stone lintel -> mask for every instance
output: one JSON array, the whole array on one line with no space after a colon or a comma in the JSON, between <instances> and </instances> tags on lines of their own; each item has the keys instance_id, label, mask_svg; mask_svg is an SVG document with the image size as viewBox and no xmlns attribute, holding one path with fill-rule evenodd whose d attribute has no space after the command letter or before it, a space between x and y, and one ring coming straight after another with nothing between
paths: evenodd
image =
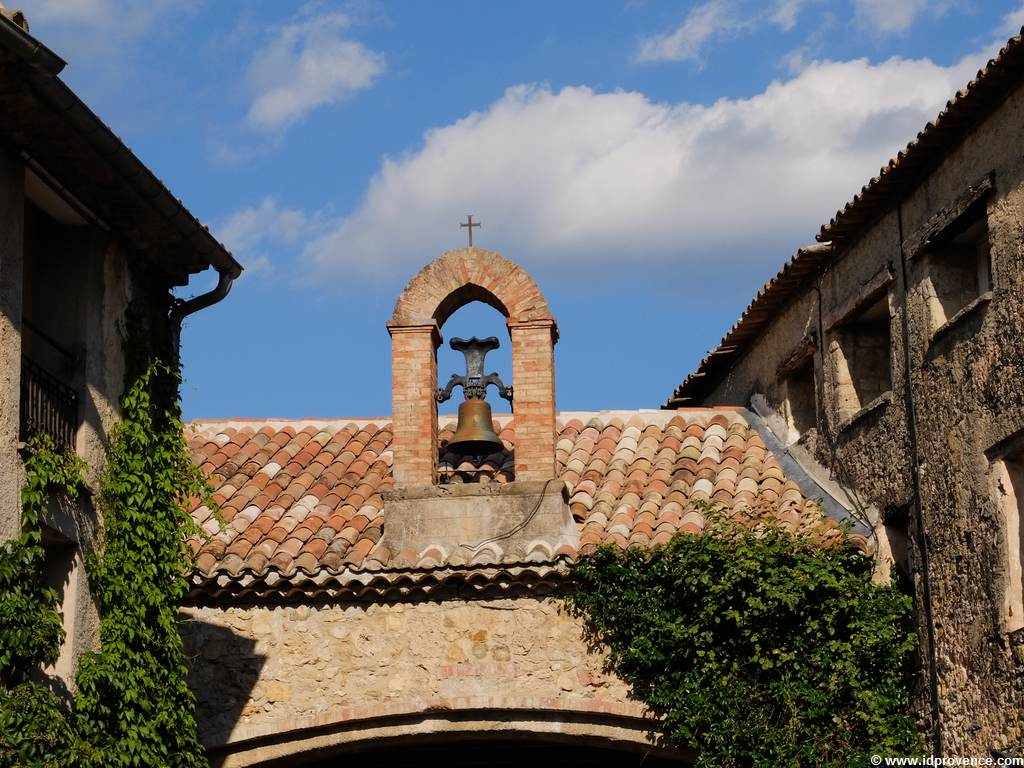
<instances>
[{"instance_id":1,"label":"stone lintel","mask_svg":"<svg viewBox=\"0 0 1024 768\"><path fill-rule=\"evenodd\" d=\"M384 526L382 543L394 553L409 549L420 555L430 547L438 547L447 558L459 550L468 560L488 549L493 557L502 560L524 559L546 549L549 555L565 544L575 548L578 542L577 528L568 508L568 490L563 480L547 481L524 481L509 483L459 484L405 487L383 492L384 506Z\"/></svg>"}]
</instances>

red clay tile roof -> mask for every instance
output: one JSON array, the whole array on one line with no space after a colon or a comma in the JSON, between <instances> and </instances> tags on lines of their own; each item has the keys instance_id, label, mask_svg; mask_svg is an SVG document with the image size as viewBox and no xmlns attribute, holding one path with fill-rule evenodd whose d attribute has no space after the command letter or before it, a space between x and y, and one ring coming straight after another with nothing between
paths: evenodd
<instances>
[{"instance_id":1,"label":"red clay tile roof","mask_svg":"<svg viewBox=\"0 0 1024 768\"><path fill-rule=\"evenodd\" d=\"M1024 31L1022 27L1022 33L1012 38L964 89L955 94L935 120L927 124L910 143L885 165L819 232L820 250L810 246L799 249L757 295L718 346L708 354L667 400L665 408L700 405L766 328L781 309L808 288L811 276L831 258L833 245L854 240L917 185L984 119L995 110L1024 79Z\"/></svg>"},{"instance_id":2,"label":"red clay tile roof","mask_svg":"<svg viewBox=\"0 0 1024 768\"><path fill-rule=\"evenodd\" d=\"M614 412L561 415L556 450L559 473L570 489L569 508L579 526L579 550L567 547L551 552L541 544L521 562L443 558L430 547L422 552L389 552L380 542L384 525L382 491L392 486L391 425L385 421L331 421L213 422L193 425L186 434L194 459L211 481L224 525L206 505L193 508L192 516L210 538L190 540L196 556L193 594L247 594L283 596L312 593L421 591L458 579L470 588L500 579L533 580L541 584L562 572L575 557L605 543L642 547L664 543L677 531L700 531L706 521L694 504L699 500L718 502L734 512L754 505L791 528L818 523L819 509L784 472L740 410L721 410ZM513 463L507 451L484 459L478 466L442 452L440 466L444 481L463 482L481 474L489 482L513 481ZM508 448L514 439L509 416L497 416L496 428ZM450 437L455 422L442 422L441 442Z\"/></svg>"}]
</instances>

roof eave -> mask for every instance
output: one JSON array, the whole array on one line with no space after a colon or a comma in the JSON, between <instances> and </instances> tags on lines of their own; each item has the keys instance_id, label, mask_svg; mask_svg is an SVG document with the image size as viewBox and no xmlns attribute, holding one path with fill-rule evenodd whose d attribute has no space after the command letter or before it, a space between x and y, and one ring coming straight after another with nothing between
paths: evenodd
<instances>
[{"instance_id":1,"label":"roof eave","mask_svg":"<svg viewBox=\"0 0 1024 768\"><path fill-rule=\"evenodd\" d=\"M833 253L832 243L818 243L800 247L750 303L739 319L725 335L718 346L709 351L696 370L689 374L662 407L667 410L703 404L705 399L736 365L779 313L807 288L807 281L816 276Z\"/></svg>"},{"instance_id":2,"label":"roof eave","mask_svg":"<svg viewBox=\"0 0 1024 768\"><path fill-rule=\"evenodd\" d=\"M230 254L152 172L71 89L56 76L63 69L64 61L8 18L0 14L0 48L25 65L19 72L38 105L70 131L79 151L90 152L111 171L111 180L140 205L150 209L165 228L164 234L174 233L173 241L160 247L158 261L173 262L158 264L167 272L178 276L177 281L187 280L187 275L212 266L218 271L238 278L243 268ZM72 189L79 198L95 197L80 189ZM117 221L110 221L113 230L118 231ZM40 152L30 151L33 157Z\"/></svg>"}]
</instances>

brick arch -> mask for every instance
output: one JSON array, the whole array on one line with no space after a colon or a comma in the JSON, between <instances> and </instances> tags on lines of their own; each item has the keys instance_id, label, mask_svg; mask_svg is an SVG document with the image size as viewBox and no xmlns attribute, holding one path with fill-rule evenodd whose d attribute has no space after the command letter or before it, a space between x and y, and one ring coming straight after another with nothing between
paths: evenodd
<instances>
[{"instance_id":1,"label":"brick arch","mask_svg":"<svg viewBox=\"0 0 1024 768\"><path fill-rule=\"evenodd\" d=\"M397 300L389 326L414 326L435 323L440 328L457 308L474 301L480 301L493 307L504 315L510 323L553 320L548 304L537 284L520 266L497 253L477 248L448 251L427 265L410 281Z\"/></svg>"},{"instance_id":2,"label":"brick arch","mask_svg":"<svg viewBox=\"0 0 1024 768\"><path fill-rule=\"evenodd\" d=\"M505 315L511 341L515 432L515 475L517 480L547 480L555 477L555 434L554 345L558 338L557 327L549 307L537 284L520 266L496 253L475 248L447 252L427 265L409 283L399 297L387 326L392 339L392 363L393 475L397 487L427 486L436 483L438 442L437 407L432 394L438 385L436 351L441 342L440 327L458 308L473 301L483 301Z\"/></svg>"}]
</instances>

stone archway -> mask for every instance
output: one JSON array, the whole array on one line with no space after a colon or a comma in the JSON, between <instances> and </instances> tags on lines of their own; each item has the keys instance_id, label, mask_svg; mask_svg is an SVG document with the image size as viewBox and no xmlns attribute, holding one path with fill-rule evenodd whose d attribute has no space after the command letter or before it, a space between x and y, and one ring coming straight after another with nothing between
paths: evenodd
<instances>
[{"instance_id":1,"label":"stone archway","mask_svg":"<svg viewBox=\"0 0 1024 768\"><path fill-rule=\"evenodd\" d=\"M392 395L394 431L394 477L397 486L431 486L436 480L437 412L432 393L437 385L436 351L441 342L440 328L452 313L469 302L482 301L505 315L512 346L512 378L515 389L514 413L516 438L515 455L516 478L523 480L547 480L555 476L554 449L554 367L553 348L559 334L547 302L534 280L520 266L496 253L475 247L447 252L424 267L401 292L387 326L392 338Z\"/></svg>"},{"instance_id":2,"label":"stone archway","mask_svg":"<svg viewBox=\"0 0 1024 768\"><path fill-rule=\"evenodd\" d=\"M355 759L382 768L410 765L453 768L483 765L493 768L527 765L538 768L586 765L590 768L642 765L646 768L668 768L693 764L693 753L661 747L651 731L651 721L641 716L639 709L610 706L604 710L514 706L506 708L472 706L393 712L364 718L350 710L333 713L326 712L306 722L291 722L292 728L257 734L239 734L243 737L211 753L211 764L217 768L274 768L298 766L325 768Z\"/></svg>"}]
</instances>

